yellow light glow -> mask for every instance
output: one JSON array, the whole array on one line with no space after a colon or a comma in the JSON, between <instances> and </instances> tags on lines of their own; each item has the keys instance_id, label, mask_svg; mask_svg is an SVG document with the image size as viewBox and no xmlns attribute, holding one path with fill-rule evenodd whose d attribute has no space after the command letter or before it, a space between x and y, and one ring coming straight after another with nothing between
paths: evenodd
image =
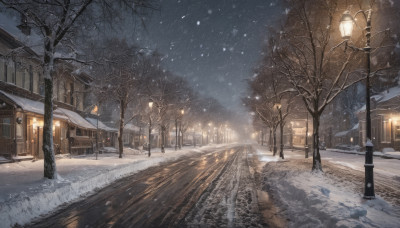
<instances>
[{"instance_id":1,"label":"yellow light glow","mask_svg":"<svg viewBox=\"0 0 400 228\"><path fill-rule=\"evenodd\" d=\"M340 22L339 28L341 35L343 39L348 39L352 36L353 26L354 21L353 20L352 16L351 16L349 11L345 11L342 16Z\"/></svg>"},{"instance_id":2,"label":"yellow light glow","mask_svg":"<svg viewBox=\"0 0 400 228\"><path fill-rule=\"evenodd\" d=\"M92 112L91 110L92 114L97 114L98 112L98 107L96 104L95 106L92 110Z\"/></svg>"}]
</instances>

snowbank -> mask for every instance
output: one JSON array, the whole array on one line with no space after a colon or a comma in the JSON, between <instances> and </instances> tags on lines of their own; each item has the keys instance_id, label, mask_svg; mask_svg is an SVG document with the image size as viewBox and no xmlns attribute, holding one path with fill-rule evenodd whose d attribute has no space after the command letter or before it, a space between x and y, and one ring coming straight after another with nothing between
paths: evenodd
<instances>
[{"instance_id":1,"label":"snowbank","mask_svg":"<svg viewBox=\"0 0 400 228\"><path fill-rule=\"evenodd\" d=\"M0 227L10 227L17 223L21 225L27 223L41 215L49 213L62 204L70 202L91 193L95 190L110 184L120 178L159 164L162 162L175 160L184 155L203 152L211 147L194 148L192 147L177 151L167 150L164 154L157 150L152 151L152 155L149 159L145 154L141 153L133 155L132 151L128 150L130 155L125 155L123 159L118 159L116 154L103 154L99 155L99 160L95 160L94 155L86 157L73 157L72 159L64 157L57 160L57 166L59 177L57 180L50 180L42 178L43 172L43 159L35 162L29 161L14 163L2 164L0 171L0 207Z\"/></svg>"},{"instance_id":2,"label":"snowbank","mask_svg":"<svg viewBox=\"0 0 400 228\"><path fill-rule=\"evenodd\" d=\"M373 154L374 156L381 157L389 159L400 159L400 152L388 152L386 151L382 152L378 151L374 151ZM365 152L361 152L353 150L349 150L333 149L327 149L327 151L332 152L343 153L352 154L365 155Z\"/></svg>"},{"instance_id":3,"label":"snowbank","mask_svg":"<svg viewBox=\"0 0 400 228\"><path fill-rule=\"evenodd\" d=\"M340 178L334 178L330 175L323 173L312 173L310 170L311 159L298 158L295 153L287 150L285 155L288 159L284 161L280 160L276 161L269 152L271 159L265 159L267 162L263 169L262 178L263 189L269 193L274 202L281 210L281 214L288 219L288 227L398 227L400 223L400 208L389 203L383 199L378 194L375 200L366 200L362 199L362 194L358 185L346 177ZM350 168L347 172L352 172ZM264 154L261 156L269 156Z\"/></svg>"}]
</instances>

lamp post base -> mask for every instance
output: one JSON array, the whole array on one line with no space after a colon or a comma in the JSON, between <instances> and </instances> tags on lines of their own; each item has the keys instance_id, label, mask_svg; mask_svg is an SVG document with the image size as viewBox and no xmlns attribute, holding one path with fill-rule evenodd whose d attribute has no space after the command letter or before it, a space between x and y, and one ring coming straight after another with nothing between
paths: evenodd
<instances>
[{"instance_id":1,"label":"lamp post base","mask_svg":"<svg viewBox=\"0 0 400 228\"><path fill-rule=\"evenodd\" d=\"M374 183L373 170L374 166L373 161L373 147L371 146L366 146L366 161L364 165L365 169L365 184L364 199L373 199L375 198L374 187Z\"/></svg>"}]
</instances>

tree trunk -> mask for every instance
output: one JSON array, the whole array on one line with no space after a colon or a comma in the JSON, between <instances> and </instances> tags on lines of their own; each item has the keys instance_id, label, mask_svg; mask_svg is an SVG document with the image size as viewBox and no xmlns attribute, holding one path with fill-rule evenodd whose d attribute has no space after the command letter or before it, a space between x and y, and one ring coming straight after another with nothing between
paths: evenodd
<instances>
[{"instance_id":1,"label":"tree trunk","mask_svg":"<svg viewBox=\"0 0 400 228\"><path fill-rule=\"evenodd\" d=\"M273 130L273 156L275 156L277 152L277 149L276 140L277 142L276 137L276 127L274 127Z\"/></svg>"},{"instance_id":2,"label":"tree trunk","mask_svg":"<svg viewBox=\"0 0 400 228\"><path fill-rule=\"evenodd\" d=\"M164 153L165 153L165 132L166 128L165 126L161 126L161 152Z\"/></svg>"},{"instance_id":3,"label":"tree trunk","mask_svg":"<svg viewBox=\"0 0 400 228\"><path fill-rule=\"evenodd\" d=\"M284 127L281 120L280 127L280 156L283 160L284 159L284 155L283 150L284 149L283 146L283 127Z\"/></svg>"},{"instance_id":4,"label":"tree trunk","mask_svg":"<svg viewBox=\"0 0 400 228\"><path fill-rule=\"evenodd\" d=\"M125 108L125 104L124 100L120 100L120 116L119 133L118 137L119 147L119 158L122 158L123 150L123 139L124 121Z\"/></svg>"},{"instance_id":5,"label":"tree trunk","mask_svg":"<svg viewBox=\"0 0 400 228\"><path fill-rule=\"evenodd\" d=\"M53 131L52 127L53 121L53 99L52 101L53 93L53 84L51 78L45 78L45 96L44 100L45 102L43 134L43 147L42 147L44 155L44 177L50 179L55 179L57 178L55 158L53 147Z\"/></svg>"},{"instance_id":6,"label":"tree trunk","mask_svg":"<svg viewBox=\"0 0 400 228\"><path fill-rule=\"evenodd\" d=\"M316 115L313 115L313 162L312 171L322 171L321 156L320 158L319 147L319 129L320 117L318 114L314 114Z\"/></svg>"},{"instance_id":7,"label":"tree trunk","mask_svg":"<svg viewBox=\"0 0 400 228\"><path fill-rule=\"evenodd\" d=\"M52 41L50 38L52 34L47 34L48 36L45 42L44 68L45 97L44 98L44 114L43 137L43 145L42 147L44 155L44 177L50 179L57 179L57 171L56 167L54 151L53 146L53 127L52 129L53 121L53 85L54 63L53 52L54 54L54 49Z\"/></svg>"},{"instance_id":8,"label":"tree trunk","mask_svg":"<svg viewBox=\"0 0 400 228\"><path fill-rule=\"evenodd\" d=\"M263 146L264 140L263 142L264 136L264 132L265 131L261 130L261 146Z\"/></svg>"},{"instance_id":9,"label":"tree trunk","mask_svg":"<svg viewBox=\"0 0 400 228\"><path fill-rule=\"evenodd\" d=\"M271 153L272 151L272 143L273 145L272 138L272 128L268 128L270 129L269 136L269 146Z\"/></svg>"},{"instance_id":10,"label":"tree trunk","mask_svg":"<svg viewBox=\"0 0 400 228\"><path fill-rule=\"evenodd\" d=\"M175 129L176 127L175 131L176 129L175 136L175 152L177 150L178 146L178 122L176 118L175 121Z\"/></svg>"}]
</instances>

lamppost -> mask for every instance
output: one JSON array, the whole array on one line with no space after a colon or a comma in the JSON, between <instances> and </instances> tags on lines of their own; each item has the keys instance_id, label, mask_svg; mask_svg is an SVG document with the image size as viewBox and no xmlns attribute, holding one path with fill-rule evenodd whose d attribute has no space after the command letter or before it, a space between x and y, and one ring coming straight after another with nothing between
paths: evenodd
<instances>
[{"instance_id":1,"label":"lamppost","mask_svg":"<svg viewBox=\"0 0 400 228\"><path fill-rule=\"evenodd\" d=\"M346 43L351 37L354 23L354 19L360 12L363 16L366 21L365 34L366 40L366 44L364 48L360 48L349 46L351 49L365 52L366 62L366 94L366 144L365 165L364 163L365 171L365 184L364 199L375 199L374 187L373 170L374 166L373 161L373 146L371 138L371 125L370 102L370 78L371 68L370 64L371 62L370 57L371 49L370 45L371 33L371 20L372 8L365 11L361 10L356 13L354 17L351 16L349 11L345 11L340 19L340 23L339 28L343 39L346 39Z\"/></svg>"},{"instance_id":2,"label":"lamppost","mask_svg":"<svg viewBox=\"0 0 400 228\"><path fill-rule=\"evenodd\" d=\"M175 140L175 151L177 151L178 147L178 122L179 114L178 114L175 119L175 129L176 133L175 131L176 134L175 137L176 135Z\"/></svg>"},{"instance_id":3,"label":"lamppost","mask_svg":"<svg viewBox=\"0 0 400 228\"><path fill-rule=\"evenodd\" d=\"M148 157L152 156L151 155L151 129L152 131L151 127L152 123L151 118L151 113L153 105L153 101L151 100L150 99L148 106L149 104L149 110L150 108L149 115L149 127L148 138L149 136L148 141L149 141L148 144Z\"/></svg>"},{"instance_id":4,"label":"lamppost","mask_svg":"<svg viewBox=\"0 0 400 228\"><path fill-rule=\"evenodd\" d=\"M179 133L178 135L179 139L179 149L183 148L182 147L183 137L181 139L182 129L182 121L184 113L184 109L182 107L180 110L180 118Z\"/></svg>"}]
</instances>

